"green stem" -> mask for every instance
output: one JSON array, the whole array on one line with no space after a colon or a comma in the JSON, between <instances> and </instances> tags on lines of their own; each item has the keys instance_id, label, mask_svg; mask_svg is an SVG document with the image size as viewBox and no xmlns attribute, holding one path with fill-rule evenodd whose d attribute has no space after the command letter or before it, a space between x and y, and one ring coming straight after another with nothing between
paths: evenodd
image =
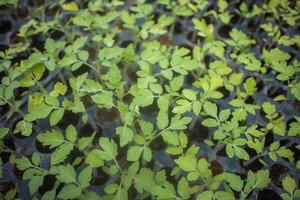
<instances>
[{"instance_id":1,"label":"green stem","mask_svg":"<svg viewBox=\"0 0 300 200\"><path fill-rule=\"evenodd\" d=\"M163 133L169 129L171 128L169 127L168 127L164 129L157 134L144 144L144 147L147 146L158 137Z\"/></svg>"}]
</instances>

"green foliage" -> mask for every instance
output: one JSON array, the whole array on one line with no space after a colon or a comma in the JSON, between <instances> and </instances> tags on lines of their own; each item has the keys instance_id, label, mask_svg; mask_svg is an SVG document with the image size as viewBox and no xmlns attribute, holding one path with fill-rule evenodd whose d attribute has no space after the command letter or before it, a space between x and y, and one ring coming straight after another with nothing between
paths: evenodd
<instances>
[{"instance_id":1,"label":"green foliage","mask_svg":"<svg viewBox=\"0 0 300 200\"><path fill-rule=\"evenodd\" d=\"M300 2L270 0L249 6L247 2L195 0L160 0L150 3L144 0L130 1L113 0L73 1L60 0L32 6L29 15L18 30L16 41L0 52L0 70L1 74L0 95L0 124L1 178L7 179L8 174L15 174L14 181L8 180L10 190L1 192L0 199L21 199L27 190L26 198L47 200L56 199L93 199L116 200L138 199L185 200L191 199L204 200L217 200L252 199L262 190L277 187L279 196L285 200L300 199L299 178L300 163L298 159L300 128L299 106L300 94L300 65L298 53L300 37L298 33ZM0 0L0 4L15 14L24 4L19 1ZM272 168L282 162L288 172L274 176ZM35 44L37 38L45 38L39 46ZM55 179L51 184L47 185L48 177ZM237 17L241 22L235 22Z\"/></svg>"}]
</instances>

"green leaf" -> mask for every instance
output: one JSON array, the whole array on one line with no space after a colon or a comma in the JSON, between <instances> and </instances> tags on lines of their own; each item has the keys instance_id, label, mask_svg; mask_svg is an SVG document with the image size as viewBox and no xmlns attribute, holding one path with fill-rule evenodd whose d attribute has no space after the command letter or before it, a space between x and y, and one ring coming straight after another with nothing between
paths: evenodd
<instances>
[{"instance_id":1,"label":"green leaf","mask_svg":"<svg viewBox=\"0 0 300 200\"><path fill-rule=\"evenodd\" d=\"M33 164L36 166L39 166L41 162L40 154L38 152L34 152L32 155L31 159Z\"/></svg>"},{"instance_id":2,"label":"green leaf","mask_svg":"<svg viewBox=\"0 0 300 200\"><path fill-rule=\"evenodd\" d=\"M131 128L126 126L122 126L124 127L118 127L116 130L116 135L117 133L120 137L120 146L122 147L124 146L133 140L133 136L134 134Z\"/></svg>"},{"instance_id":3,"label":"green leaf","mask_svg":"<svg viewBox=\"0 0 300 200\"><path fill-rule=\"evenodd\" d=\"M164 111L159 111L158 114L156 121L158 128L162 130L163 129L167 127L169 123L169 121L168 112Z\"/></svg>"},{"instance_id":4,"label":"green leaf","mask_svg":"<svg viewBox=\"0 0 300 200\"><path fill-rule=\"evenodd\" d=\"M296 83L298 84L293 85L292 89L291 87L291 92L298 101L300 101L300 91L299 93L300 89L300 82Z\"/></svg>"},{"instance_id":5,"label":"green leaf","mask_svg":"<svg viewBox=\"0 0 300 200\"><path fill-rule=\"evenodd\" d=\"M43 194L42 199L43 200L54 200L55 199L56 191L55 189L48 191Z\"/></svg>"},{"instance_id":6,"label":"green leaf","mask_svg":"<svg viewBox=\"0 0 300 200\"><path fill-rule=\"evenodd\" d=\"M288 135L291 136L295 136L300 135L300 118L295 117L297 121L295 122L290 123L289 128Z\"/></svg>"},{"instance_id":7,"label":"green leaf","mask_svg":"<svg viewBox=\"0 0 300 200\"><path fill-rule=\"evenodd\" d=\"M185 177L182 177L179 181L177 187L178 194L185 199L188 199L189 198L191 194L190 189L188 182Z\"/></svg>"},{"instance_id":8,"label":"green leaf","mask_svg":"<svg viewBox=\"0 0 300 200\"><path fill-rule=\"evenodd\" d=\"M81 51L77 54L79 59L80 60L84 62L86 62L89 56L89 53L86 51ZM74 70L73 68L72 70Z\"/></svg>"},{"instance_id":9,"label":"green leaf","mask_svg":"<svg viewBox=\"0 0 300 200\"><path fill-rule=\"evenodd\" d=\"M228 173L226 173L225 176L226 181L228 182L230 187L234 190L238 192L240 192L242 190L244 182L243 184L243 181L240 176L234 174Z\"/></svg>"},{"instance_id":10,"label":"green leaf","mask_svg":"<svg viewBox=\"0 0 300 200\"><path fill-rule=\"evenodd\" d=\"M77 197L82 193L81 189L77 186L73 184L68 184L64 186L61 190L58 195L59 198L64 199L73 199Z\"/></svg>"},{"instance_id":11,"label":"green leaf","mask_svg":"<svg viewBox=\"0 0 300 200\"><path fill-rule=\"evenodd\" d=\"M85 82L86 83L82 86L81 91L82 91L90 93L98 92L103 91L103 89L100 83L96 81L90 79L86 79Z\"/></svg>"},{"instance_id":12,"label":"green leaf","mask_svg":"<svg viewBox=\"0 0 300 200\"><path fill-rule=\"evenodd\" d=\"M71 142L75 142L77 138L77 132L74 126L72 124L68 126L66 130L66 138Z\"/></svg>"},{"instance_id":13,"label":"green leaf","mask_svg":"<svg viewBox=\"0 0 300 200\"><path fill-rule=\"evenodd\" d=\"M232 46L241 47L246 47L250 45L251 44L255 44L255 40L250 39L246 34L241 31L237 30L239 29L234 28L229 34L232 40L226 40L225 42Z\"/></svg>"},{"instance_id":14,"label":"green leaf","mask_svg":"<svg viewBox=\"0 0 300 200\"><path fill-rule=\"evenodd\" d=\"M95 150L90 151L87 156L85 160L85 161L90 167L94 168L99 167L104 165L104 163L101 156L101 151L97 149L93 149Z\"/></svg>"},{"instance_id":15,"label":"green leaf","mask_svg":"<svg viewBox=\"0 0 300 200\"><path fill-rule=\"evenodd\" d=\"M197 166L197 161L195 157L188 155L184 156L182 156L175 160L175 163L178 164L181 169L185 171L192 172L190 171L195 171Z\"/></svg>"},{"instance_id":16,"label":"green leaf","mask_svg":"<svg viewBox=\"0 0 300 200\"><path fill-rule=\"evenodd\" d=\"M196 98L197 100L196 92L190 89L184 89L182 92L183 96L189 100L192 101L196 101Z\"/></svg>"},{"instance_id":17,"label":"green leaf","mask_svg":"<svg viewBox=\"0 0 300 200\"><path fill-rule=\"evenodd\" d=\"M76 3L74 2L69 2L71 3L66 3L62 5L62 7L64 10L71 11L78 11L78 7Z\"/></svg>"},{"instance_id":18,"label":"green leaf","mask_svg":"<svg viewBox=\"0 0 300 200\"><path fill-rule=\"evenodd\" d=\"M24 120L18 122L14 131L14 133L22 132L20 133L25 136L30 136L32 132L32 124L28 122L27 122Z\"/></svg>"},{"instance_id":19,"label":"green leaf","mask_svg":"<svg viewBox=\"0 0 300 200\"><path fill-rule=\"evenodd\" d=\"M36 175L32 177L28 184L29 188L29 191L31 195L33 195L43 183L44 179L44 177L42 176L38 176Z\"/></svg>"},{"instance_id":20,"label":"green leaf","mask_svg":"<svg viewBox=\"0 0 300 200\"><path fill-rule=\"evenodd\" d=\"M235 154L233 146L231 144L227 144L226 147L226 155L227 153L228 157L233 158L234 154Z\"/></svg>"},{"instance_id":21,"label":"green leaf","mask_svg":"<svg viewBox=\"0 0 300 200\"><path fill-rule=\"evenodd\" d=\"M30 113L25 116L25 120L28 121L33 121L37 119L43 119L47 117L51 112L53 110L53 106L50 106L45 104L41 104L37 106L30 112Z\"/></svg>"},{"instance_id":22,"label":"green leaf","mask_svg":"<svg viewBox=\"0 0 300 200\"><path fill-rule=\"evenodd\" d=\"M214 103L209 102L205 102L203 107L205 112L207 112L205 113L215 118L217 118L217 105Z\"/></svg>"},{"instance_id":23,"label":"green leaf","mask_svg":"<svg viewBox=\"0 0 300 200\"><path fill-rule=\"evenodd\" d=\"M87 167L83 169L80 173L78 177L78 181L82 188L87 188L85 187L89 186L89 184L92 178L92 169L91 167Z\"/></svg>"},{"instance_id":24,"label":"green leaf","mask_svg":"<svg viewBox=\"0 0 300 200\"><path fill-rule=\"evenodd\" d=\"M174 113L178 114L182 114L191 110L192 106L190 102L186 100L182 99L178 100L177 99L176 104L177 104L172 111Z\"/></svg>"},{"instance_id":25,"label":"green leaf","mask_svg":"<svg viewBox=\"0 0 300 200\"><path fill-rule=\"evenodd\" d=\"M145 107L150 105L152 104L154 99L153 95L151 91L147 89L142 89L144 90L139 90L138 94L134 97L133 104L137 106Z\"/></svg>"},{"instance_id":26,"label":"green leaf","mask_svg":"<svg viewBox=\"0 0 300 200\"><path fill-rule=\"evenodd\" d=\"M49 123L50 121L50 125L53 126L57 124L62 118L64 114L64 109L58 109L56 110L55 110L51 113Z\"/></svg>"},{"instance_id":27,"label":"green leaf","mask_svg":"<svg viewBox=\"0 0 300 200\"><path fill-rule=\"evenodd\" d=\"M55 165L60 163L64 161L71 152L73 149L74 145L69 143L65 143L61 145L51 154L51 165Z\"/></svg>"},{"instance_id":28,"label":"green leaf","mask_svg":"<svg viewBox=\"0 0 300 200\"><path fill-rule=\"evenodd\" d=\"M31 167L32 167L32 165L29 159L28 158L23 156L22 158L18 159L15 160L15 162L17 169L24 171L25 170Z\"/></svg>"},{"instance_id":29,"label":"green leaf","mask_svg":"<svg viewBox=\"0 0 300 200\"><path fill-rule=\"evenodd\" d=\"M214 119L213 118L209 118L204 120L200 123L203 125L209 127L217 127L218 126L218 122Z\"/></svg>"},{"instance_id":30,"label":"green leaf","mask_svg":"<svg viewBox=\"0 0 300 200\"><path fill-rule=\"evenodd\" d=\"M283 136L285 135L286 126L285 123L281 122L282 123L274 124L273 125L273 129L274 133L278 135Z\"/></svg>"},{"instance_id":31,"label":"green leaf","mask_svg":"<svg viewBox=\"0 0 300 200\"><path fill-rule=\"evenodd\" d=\"M221 191L217 191L214 195L214 198L217 200L235 200L235 198L233 194L228 192Z\"/></svg>"},{"instance_id":32,"label":"green leaf","mask_svg":"<svg viewBox=\"0 0 300 200\"><path fill-rule=\"evenodd\" d=\"M294 158L293 160L293 155L294 155L293 151L290 151L292 150L285 148L287 147L283 147L279 148L276 152L276 153L278 156L290 159L291 162L293 162Z\"/></svg>"},{"instance_id":33,"label":"green leaf","mask_svg":"<svg viewBox=\"0 0 300 200\"><path fill-rule=\"evenodd\" d=\"M141 192L146 191L150 192L152 188L156 185L154 178L154 174L152 170L146 168L142 168L139 173L135 175L134 183L135 183L134 185L136 189L139 193L143 193Z\"/></svg>"},{"instance_id":34,"label":"green leaf","mask_svg":"<svg viewBox=\"0 0 300 200\"><path fill-rule=\"evenodd\" d=\"M180 115L176 115L171 119L171 123L170 128L176 130L182 130L187 128L187 124L191 122L192 119L189 117L185 117L181 118Z\"/></svg>"},{"instance_id":35,"label":"green leaf","mask_svg":"<svg viewBox=\"0 0 300 200\"><path fill-rule=\"evenodd\" d=\"M157 199L171 199L175 197L176 197L176 192L174 187L170 183L166 182L165 181L164 186L155 185L151 190L151 193L155 196L157 196Z\"/></svg>"},{"instance_id":36,"label":"green leaf","mask_svg":"<svg viewBox=\"0 0 300 200\"><path fill-rule=\"evenodd\" d=\"M127 152L127 160L130 161L135 161L139 160L140 157L143 151L143 147L139 146L132 146L132 148L131 146Z\"/></svg>"},{"instance_id":37,"label":"green leaf","mask_svg":"<svg viewBox=\"0 0 300 200\"><path fill-rule=\"evenodd\" d=\"M178 136L175 132L165 131L162 134L163 140L168 144L175 145L179 145L179 141Z\"/></svg>"},{"instance_id":38,"label":"green leaf","mask_svg":"<svg viewBox=\"0 0 300 200\"><path fill-rule=\"evenodd\" d=\"M198 195L196 200L212 200L213 198L213 192L211 191L206 191L202 192Z\"/></svg>"},{"instance_id":39,"label":"green leaf","mask_svg":"<svg viewBox=\"0 0 300 200\"><path fill-rule=\"evenodd\" d=\"M174 78L170 81L170 87L172 91L176 91L180 90L180 89L183 85L184 80L184 76L178 76Z\"/></svg>"},{"instance_id":40,"label":"green leaf","mask_svg":"<svg viewBox=\"0 0 300 200\"><path fill-rule=\"evenodd\" d=\"M92 135L93 136L85 137L81 137L78 141L78 145L80 150L83 150L89 146L91 146L95 135L95 131Z\"/></svg>"},{"instance_id":41,"label":"green leaf","mask_svg":"<svg viewBox=\"0 0 300 200\"><path fill-rule=\"evenodd\" d=\"M169 105L169 101L167 97L168 96L160 96L157 101L157 104L160 110L164 111L168 111Z\"/></svg>"},{"instance_id":42,"label":"green leaf","mask_svg":"<svg viewBox=\"0 0 300 200\"><path fill-rule=\"evenodd\" d=\"M60 181L64 183L69 183L76 182L76 173L72 165L69 164L65 166L60 165L62 166L57 167L58 173L56 176L56 178Z\"/></svg>"},{"instance_id":43,"label":"green leaf","mask_svg":"<svg viewBox=\"0 0 300 200\"><path fill-rule=\"evenodd\" d=\"M53 90L50 94L51 96L56 97L60 95L65 95L65 94L67 90L68 89L66 85L60 82L57 82L54 86Z\"/></svg>"},{"instance_id":44,"label":"green leaf","mask_svg":"<svg viewBox=\"0 0 300 200\"><path fill-rule=\"evenodd\" d=\"M271 115L276 112L276 108L274 104L273 106L270 102L264 102L262 106L263 110L266 114Z\"/></svg>"},{"instance_id":45,"label":"green leaf","mask_svg":"<svg viewBox=\"0 0 300 200\"><path fill-rule=\"evenodd\" d=\"M89 74L85 73L83 74L82 74L79 76L75 78L73 78L69 80L71 88L76 91L78 91L80 89L87 78L87 75Z\"/></svg>"},{"instance_id":46,"label":"green leaf","mask_svg":"<svg viewBox=\"0 0 300 200\"><path fill-rule=\"evenodd\" d=\"M79 49L80 48L84 46L84 45L87 41L88 37L86 36L82 37L80 37L75 40L73 44L73 49L74 51Z\"/></svg>"},{"instance_id":47,"label":"green leaf","mask_svg":"<svg viewBox=\"0 0 300 200\"><path fill-rule=\"evenodd\" d=\"M235 107L242 107L244 105L244 101L241 99L234 99L230 101L229 104Z\"/></svg>"},{"instance_id":48,"label":"green leaf","mask_svg":"<svg viewBox=\"0 0 300 200\"><path fill-rule=\"evenodd\" d=\"M222 122L226 121L229 117L231 113L230 110L231 109L227 109L220 111L219 116L219 120Z\"/></svg>"},{"instance_id":49,"label":"green leaf","mask_svg":"<svg viewBox=\"0 0 300 200\"><path fill-rule=\"evenodd\" d=\"M1 139L5 137L4 136L8 133L9 129L7 128L0 128L0 137Z\"/></svg>"},{"instance_id":50,"label":"green leaf","mask_svg":"<svg viewBox=\"0 0 300 200\"><path fill-rule=\"evenodd\" d=\"M270 184L269 171L267 170L259 170L261 171L257 172L256 177L256 182L255 184L256 188L262 189L268 186L269 182Z\"/></svg>"},{"instance_id":51,"label":"green leaf","mask_svg":"<svg viewBox=\"0 0 300 200\"><path fill-rule=\"evenodd\" d=\"M296 184L295 180L291 177L290 176L286 176L282 182L282 185L285 190L290 194L294 194L293 193L296 188Z\"/></svg>"},{"instance_id":52,"label":"green leaf","mask_svg":"<svg viewBox=\"0 0 300 200\"><path fill-rule=\"evenodd\" d=\"M143 157L145 161L150 162L152 159L152 151L149 147L145 147L143 154Z\"/></svg>"},{"instance_id":53,"label":"green leaf","mask_svg":"<svg viewBox=\"0 0 300 200\"><path fill-rule=\"evenodd\" d=\"M194 114L198 115L200 112L202 108L202 104L198 101L197 101L193 103L192 107Z\"/></svg>"},{"instance_id":54,"label":"green leaf","mask_svg":"<svg viewBox=\"0 0 300 200\"><path fill-rule=\"evenodd\" d=\"M43 145L48 146L50 145L50 148L53 148L58 146L64 142L64 138L62 134L59 132L54 130L52 131L47 131L46 133L42 133L38 135L37 134L37 138Z\"/></svg>"},{"instance_id":55,"label":"green leaf","mask_svg":"<svg viewBox=\"0 0 300 200\"><path fill-rule=\"evenodd\" d=\"M110 184L109 184L105 187L104 191L108 194L112 194L116 192L118 190L119 186L118 184L112 183Z\"/></svg>"},{"instance_id":56,"label":"green leaf","mask_svg":"<svg viewBox=\"0 0 300 200\"><path fill-rule=\"evenodd\" d=\"M108 138L102 137L99 139L99 143L100 147L104 150L101 150L101 157L105 160L109 161L115 159L118 153L117 149L117 145L112 138L111 140Z\"/></svg>"},{"instance_id":57,"label":"green leaf","mask_svg":"<svg viewBox=\"0 0 300 200\"><path fill-rule=\"evenodd\" d=\"M250 95L255 93L257 89L256 84L256 82L253 77L249 77L251 78L247 78L244 84L243 85L244 89L245 88L246 93Z\"/></svg>"},{"instance_id":58,"label":"green leaf","mask_svg":"<svg viewBox=\"0 0 300 200\"><path fill-rule=\"evenodd\" d=\"M243 75L243 73L232 73L229 78L229 83L235 86L239 85L242 81Z\"/></svg>"},{"instance_id":59,"label":"green leaf","mask_svg":"<svg viewBox=\"0 0 300 200\"><path fill-rule=\"evenodd\" d=\"M239 157L241 159L245 160L249 160L249 156L247 152L242 148L235 146L234 147L234 151L238 158Z\"/></svg>"},{"instance_id":60,"label":"green leaf","mask_svg":"<svg viewBox=\"0 0 300 200\"><path fill-rule=\"evenodd\" d=\"M96 94L91 97L93 101L101 107L103 106L104 107L109 109L113 107L113 99L112 92L103 92L105 93Z\"/></svg>"}]
</instances>

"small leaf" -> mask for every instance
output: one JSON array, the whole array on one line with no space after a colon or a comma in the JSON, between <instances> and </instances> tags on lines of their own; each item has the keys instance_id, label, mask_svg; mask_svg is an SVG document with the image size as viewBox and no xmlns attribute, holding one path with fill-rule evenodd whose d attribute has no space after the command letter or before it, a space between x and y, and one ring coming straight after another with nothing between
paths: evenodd
<instances>
[{"instance_id":1,"label":"small leaf","mask_svg":"<svg viewBox=\"0 0 300 200\"><path fill-rule=\"evenodd\" d=\"M162 130L163 129L167 127L169 123L169 121L168 112L164 111L162 111L162 110L158 112L158 115L156 121L158 128Z\"/></svg>"},{"instance_id":2,"label":"small leaf","mask_svg":"<svg viewBox=\"0 0 300 200\"><path fill-rule=\"evenodd\" d=\"M152 159L152 151L149 147L145 147L143 154L143 157L145 161L150 162Z\"/></svg>"},{"instance_id":3,"label":"small leaf","mask_svg":"<svg viewBox=\"0 0 300 200\"><path fill-rule=\"evenodd\" d=\"M0 128L0 137L1 139L5 137L4 136L8 133L9 129L7 128Z\"/></svg>"},{"instance_id":4,"label":"small leaf","mask_svg":"<svg viewBox=\"0 0 300 200\"><path fill-rule=\"evenodd\" d=\"M56 191L55 189L48 191L43 194L42 199L43 200L54 200L55 199Z\"/></svg>"},{"instance_id":5,"label":"small leaf","mask_svg":"<svg viewBox=\"0 0 300 200\"><path fill-rule=\"evenodd\" d=\"M213 192L211 191L206 191L202 192L198 195L196 200L212 200L213 198Z\"/></svg>"},{"instance_id":6,"label":"small leaf","mask_svg":"<svg viewBox=\"0 0 300 200\"><path fill-rule=\"evenodd\" d=\"M71 152L73 149L74 145L69 143L65 143L61 145L51 154L51 165L55 165L60 163L64 161Z\"/></svg>"},{"instance_id":7,"label":"small leaf","mask_svg":"<svg viewBox=\"0 0 300 200\"><path fill-rule=\"evenodd\" d=\"M165 96L160 96L157 101L157 104L160 110L164 111L168 111L169 105L169 101L167 97Z\"/></svg>"},{"instance_id":8,"label":"small leaf","mask_svg":"<svg viewBox=\"0 0 300 200\"><path fill-rule=\"evenodd\" d=\"M109 109L113 107L113 100L112 93L110 92L103 92L105 93L97 94L96 94L91 97L93 101L101 107L103 106L104 107Z\"/></svg>"},{"instance_id":9,"label":"small leaf","mask_svg":"<svg viewBox=\"0 0 300 200\"><path fill-rule=\"evenodd\" d=\"M107 185L104 190L107 194L112 194L116 192L118 190L119 186L118 184L112 183L108 185Z\"/></svg>"},{"instance_id":10,"label":"small leaf","mask_svg":"<svg viewBox=\"0 0 300 200\"><path fill-rule=\"evenodd\" d=\"M86 36L82 36L84 37L80 37L75 40L73 44L73 50L77 50L82 47L84 46L84 45L87 41L88 37Z\"/></svg>"},{"instance_id":11,"label":"small leaf","mask_svg":"<svg viewBox=\"0 0 300 200\"><path fill-rule=\"evenodd\" d=\"M81 189L77 186L73 184L68 184L64 186L61 190L58 195L59 198L64 199L73 199L77 197L82 193Z\"/></svg>"},{"instance_id":12,"label":"small leaf","mask_svg":"<svg viewBox=\"0 0 300 200\"><path fill-rule=\"evenodd\" d=\"M227 109L220 111L219 115L219 119L221 122L225 121L229 118L230 114L231 114L230 109Z\"/></svg>"},{"instance_id":13,"label":"small leaf","mask_svg":"<svg viewBox=\"0 0 300 200\"><path fill-rule=\"evenodd\" d=\"M24 120L18 122L14 131L14 133L22 132L20 133L25 136L30 136L32 132L32 124L28 122L27 122Z\"/></svg>"},{"instance_id":14,"label":"small leaf","mask_svg":"<svg viewBox=\"0 0 300 200\"><path fill-rule=\"evenodd\" d=\"M65 94L67 90L67 86L64 84L60 82L57 82L54 86L53 90L50 94L51 96L56 97L60 95L65 95Z\"/></svg>"},{"instance_id":15,"label":"small leaf","mask_svg":"<svg viewBox=\"0 0 300 200\"><path fill-rule=\"evenodd\" d=\"M43 145L49 146L50 144L50 148L54 148L54 147L58 146L64 142L64 140L63 135L59 132L52 130L54 131L47 131L46 133L42 133L38 135L37 134L37 138L42 144L43 142Z\"/></svg>"},{"instance_id":16,"label":"small leaf","mask_svg":"<svg viewBox=\"0 0 300 200\"><path fill-rule=\"evenodd\" d=\"M177 115L172 118L170 128L176 130L182 130L187 128L187 124L191 122L192 119L189 117L185 117L181 118L180 115Z\"/></svg>"},{"instance_id":17,"label":"small leaf","mask_svg":"<svg viewBox=\"0 0 300 200\"><path fill-rule=\"evenodd\" d=\"M191 194L189 185L185 177L183 177L179 180L177 188L178 192L179 195L185 199L188 199L189 198Z\"/></svg>"},{"instance_id":18,"label":"small leaf","mask_svg":"<svg viewBox=\"0 0 300 200\"><path fill-rule=\"evenodd\" d=\"M235 146L234 145L234 149L236 156L237 154L237 157L241 158L239 159L249 160L249 154L242 148Z\"/></svg>"},{"instance_id":19,"label":"small leaf","mask_svg":"<svg viewBox=\"0 0 300 200\"><path fill-rule=\"evenodd\" d=\"M191 101L196 101L197 98L196 93L196 92L190 89L184 89L182 93L184 97Z\"/></svg>"},{"instance_id":20,"label":"small leaf","mask_svg":"<svg viewBox=\"0 0 300 200\"><path fill-rule=\"evenodd\" d=\"M228 156L228 157L233 158L234 154L235 154L233 146L229 144L227 144L226 147L226 152Z\"/></svg>"},{"instance_id":21,"label":"small leaf","mask_svg":"<svg viewBox=\"0 0 300 200\"><path fill-rule=\"evenodd\" d=\"M288 176L286 176L283 181L282 184L284 189L288 192L290 193L288 194L293 194L293 192L296 188L296 184L294 179L292 177Z\"/></svg>"},{"instance_id":22,"label":"small leaf","mask_svg":"<svg viewBox=\"0 0 300 200\"><path fill-rule=\"evenodd\" d=\"M74 126L72 124L68 126L66 130L66 138L71 142L75 142L77 138L77 132Z\"/></svg>"},{"instance_id":23,"label":"small leaf","mask_svg":"<svg viewBox=\"0 0 300 200\"><path fill-rule=\"evenodd\" d=\"M264 102L262 106L263 110L266 114L271 115L276 112L276 108L274 104L273 106L270 102Z\"/></svg>"},{"instance_id":24,"label":"small leaf","mask_svg":"<svg viewBox=\"0 0 300 200\"><path fill-rule=\"evenodd\" d=\"M133 140L133 134L134 136L132 129L126 126L122 126L124 127L119 127L116 129L116 133L120 136L120 146L122 147L124 146Z\"/></svg>"},{"instance_id":25,"label":"small leaf","mask_svg":"<svg viewBox=\"0 0 300 200\"><path fill-rule=\"evenodd\" d=\"M87 167L83 169L80 173L78 177L78 181L82 188L87 188L85 187L89 186L89 184L92 178L92 169L91 167Z\"/></svg>"},{"instance_id":26,"label":"small leaf","mask_svg":"<svg viewBox=\"0 0 300 200\"><path fill-rule=\"evenodd\" d=\"M99 167L104 165L104 163L101 156L101 151L97 149L93 149L95 150L90 151L87 156L85 160L85 161L90 167L94 168Z\"/></svg>"},{"instance_id":27,"label":"small leaf","mask_svg":"<svg viewBox=\"0 0 300 200\"><path fill-rule=\"evenodd\" d=\"M30 180L28 184L29 188L29 190L30 194L34 194L43 183L44 179L43 176L39 176L35 175L36 176L33 176L31 180Z\"/></svg>"},{"instance_id":28,"label":"small leaf","mask_svg":"<svg viewBox=\"0 0 300 200\"><path fill-rule=\"evenodd\" d=\"M99 143L100 147L104 150L101 150L101 156L103 159L108 161L111 160L115 159L118 153L117 149L117 145L112 138L111 140L108 138L103 137L99 139Z\"/></svg>"},{"instance_id":29,"label":"small leaf","mask_svg":"<svg viewBox=\"0 0 300 200\"><path fill-rule=\"evenodd\" d=\"M55 110L51 113L50 118L50 125L53 126L57 124L62 118L64 114L64 109L59 109Z\"/></svg>"},{"instance_id":30,"label":"small leaf","mask_svg":"<svg viewBox=\"0 0 300 200\"><path fill-rule=\"evenodd\" d=\"M226 173L225 176L226 181L227 181L232 189L239 192L240 191L242 190L244 182L243 184L243 181L240 176L234 174Z\"/></svg>"},{"instance_id":31,"label":"small leaf","mask_svg":"<svg viewBox=\"0 0 300 200\"><path fill-rule=\"evenodd\" d=\"M76 3L75 2L71 2L69 3L63 4L62 7L64 10L71 11L78 11L78 7Z\"/></svg>"},{"instance_id":32,"label":"small leaf","mask_svg":"<svg viewBox=\"0 0 300 200\"><path fill-rule=\"evenodd\" d=\"M202 124L203 125L209 127L217 127L218 126L218 122L214 119L213 118L209 118L207 119L206 119L201 122Z\"/></svg>"},{"instance_id":33,"label":"small leaf","mask_svg":"<svg viewBox=\"0 0 300 200\"><path fill-rule=\"evenodd\" d=\"M182 156L175 160L175 164L176 162L182 170L190 172L191 171L192 171L196 170L197 164L196 158L189 155L185 156Z\"/></svg>"},{"instance_id":34,"label":"small leaf","mask_svg":"<svg viewBox=\"0 0 300 200\"><path fill-rule=\"evenodd\" d=\"M256 177L256 182L255 184L257 188L262 189L265 187L268 187L266 186L270 183L269 172L268 170L261 170L257 172Z\"/></svg>"},{"instance_id":35,"label":"small leaf","mask_svg":"<svg viewBox=\"0 0 300 200\"><path fill-rule=\"evenodd\" d=\"M63 166L62 165L57 168L58 170L58 175L56 175L56 178L62 182L65 183L69 183L76 182L76 173L74 167L72 165L68 164L69 165Z\"/></svg>"},{"instance_id":36,"label":"small leaf","mask_svg":"<svg viewBox=\"0 0 300 200\"><path fill-rule=\"evenodd\" d=\"M139 160L140 157L143 151L143 147L139 146L132 146L132 148L131 146L127 152L127 160L130 161L135 161Z\"/></svg>"},{"instance_id":37,"label":"small leaf","mask_svg":"<svg viewBox=\"0 0 300 200\"><path fill-rule=\"evenodd\" d=\"M211 116L215 118L217 117L217 105L214 103L209 102L205 102L203 107L206 113Z\"/></svg>"}]
</instances>

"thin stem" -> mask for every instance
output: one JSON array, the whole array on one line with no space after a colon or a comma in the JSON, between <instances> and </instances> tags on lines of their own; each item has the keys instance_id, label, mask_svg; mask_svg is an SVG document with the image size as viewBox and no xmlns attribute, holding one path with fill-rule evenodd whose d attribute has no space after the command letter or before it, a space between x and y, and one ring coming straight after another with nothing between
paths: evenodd
<instances>
[{"instance_id":1,"label":"thin stem","mask_svg":"<svg viewBox=\"0 0 300 200\"><path fill-rule=\"evenodd\" d=\"M169 127L166 128L161 131L148 141L143 145L146 146L147 146L158 137L163 133L169 129L171 128Z\"/></svg>"}]
</instances>

